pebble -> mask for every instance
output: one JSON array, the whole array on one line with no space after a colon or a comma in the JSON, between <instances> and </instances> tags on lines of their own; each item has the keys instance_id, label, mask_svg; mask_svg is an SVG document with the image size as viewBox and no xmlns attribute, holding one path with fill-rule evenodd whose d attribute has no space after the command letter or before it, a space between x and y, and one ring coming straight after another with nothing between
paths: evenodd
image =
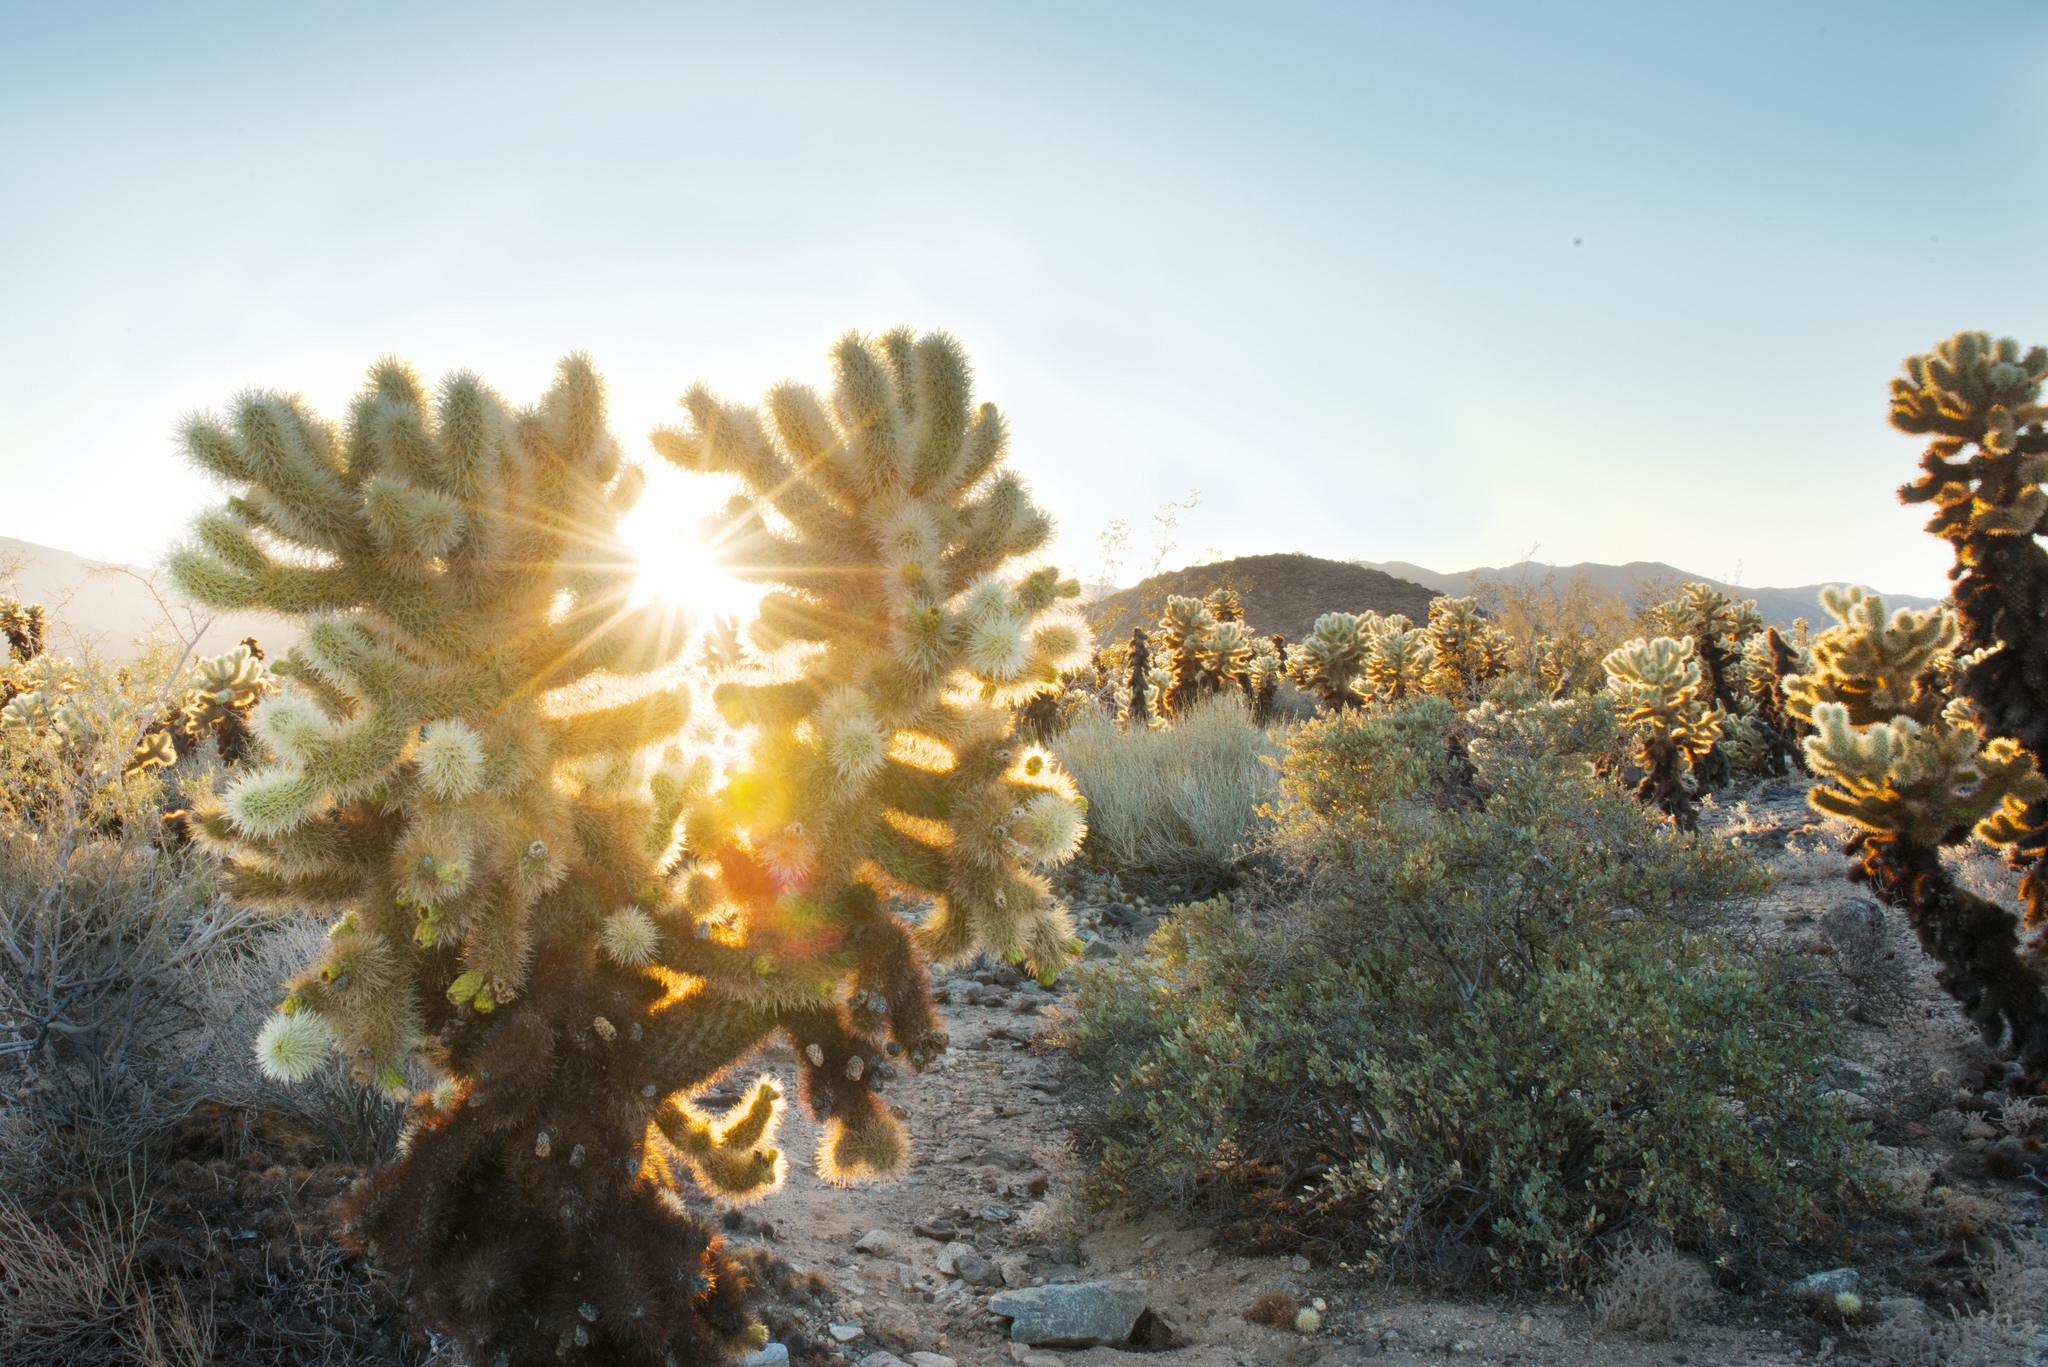
<instances>
[{"instance_id":1,"label":"pebble","mask_svg":"<svg viewBox=\"0 0 2048 1367\"><path fill-rule=\"evenodd\" d=\"M828 1324L828 1331L835 1340L841 1343L847 1343L861 1336L864 1331L863 1327L859 1325L834 1324Z\"/></svg>"},{"instance_id":2,"label":"pebble","mask_svg":"<svg viewBox=\"0 0 2048 1367\"><path fill-rule=\"evenodd\" d=\"M957 1238L960 1234L957 1228L950 1220L936 1218L913 1225L913 1233L918 1236L933 1239L943 1243Z\"/></svg>"},{"instance_id":3,"label":"pebble","mask_svg":"<svg viewBox=\"0 0 2048 1367\"><path fill-rule=\"evenodd\" d=\"M1313 1266L1309 1259L1301 1255L1295 1255L1292 1259L1290 1264L1293 1271L1299 1273L1305 1273L1311 1271Z\"/></svg>"},{"instance_id":4,"label":"pebble","mask_svg":"<svg viewBox=\"0 0 2048 1367\"><path fill-rule=\"evenodd\" d=\"M1024 1356L1021 1361L1021 1367L1064 1367L1064 1362L1059 1356L1048 1353L1032 1353Z\"/></svg>"},{"instance_id":5,"label":"pebble","mask_svg":"<svg viewBox=\"0 0 2048 1367\"><path fill-rule=\"evenodd\" d=\"M878 1351L859 1358L859 1367L904 1367L903 1361L887 1351Z\"/></svg>"},{"instance_id":6,"label":"pebble","mask_svg":"<svg viewBox=\"0 0 2048 1367\"><path fill-rule=\"evenodd\" d=\"M1460 1340L1453 1344L1453 1352L1461 1354L1479 1353L1481 1346L1476 1340Z\"/></svg>"},{"instance_id":7,"label":"pebble","mask_svg":"<svg viewBox=\"0 0 2048 1367\"><path fill-rule=\"evenodd\" d=\"M1015 1213L1009 1206L998 1203L991 1203L976 1210L976 1218L993 1222L1004 1222L1015 1218Z\"/></svg>"},{"instance_id":8,"label":"pebble","mask_svg":"<svg viewBox=\"0 0 2048 1367\"><path fill-rule=\"evenodd\" d=\"M909 1361L916 1367L958 1367L956 1360L948 1356L926 1351L920 1351L909 1354Z\"/></svg>"}]
</instances>

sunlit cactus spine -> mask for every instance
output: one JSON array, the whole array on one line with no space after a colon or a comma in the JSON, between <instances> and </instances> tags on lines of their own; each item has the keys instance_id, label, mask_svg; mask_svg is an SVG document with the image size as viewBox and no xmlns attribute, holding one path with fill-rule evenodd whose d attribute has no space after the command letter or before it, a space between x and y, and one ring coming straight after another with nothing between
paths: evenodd
<instances>
[{"instance_id":1,"label":"sunlit cactus spine","mask_svg":"<svg viewBox=\"0 0 2048 1367\"><path fill-rule=\"evenodd\" d=\"M1602 659L1610 694L1623 725L1635 729L1637 763L1644 772L1636 798L1668 814L1682 831L1697 829L1692 764L1712 750L1720 736L1723 713L1713 706L1692 639L1633 639Z\"/></svg>"},{"instance_id":2,"label":"sunlit cactus spine","mask_svg":"<svg viewBox=\"0 0 2048 1367\"><path fill-rule=\"evenodd\" d=\"M1957 614L1944 607L1886 615L1883 600L1860 589L1828 590L1822 601L1839 624L1812 642L1812 671L1785 680L1789 710L1815 730L1804 742L1807 761L1819 783L1808 796L1814 808L1860 827L1849 849L1860 858L1851 875L1869 882L1884 900L1905 909L1924 950L1940 963L1936 979L1957 999L1989 1045L2004 1045L2038 1078L2048 1067L2048 988L2038 953L2021 953L2019 917L1956 883L1939 852L1972 836L2009 849L2033 833L2028 813L2048 792L2033 756L2010 737L1984 738L1975 707L1967 698L1948 696L1941 681L1955 676L1948 657L1961 638Z\"/></svg>"},{"instance_id":3,"label":"sunlit cactus spine","mask_svg":"<svg viewBox=\"0 0 2048 1367\"><path fill-rule=\"evenodd\" d=\"M739 957L686 966L707 997L782 1027L799 1049L806 1102L826 1124L817 1169L830 1180L853 1181L898 1170L909 1140L876 1094L900 1057L921 1068L943 1049L922 965L990 950L1048 981L1079 947L1041 869L1071 857L1083 833L1082 800L1048 754L1011 734L1011 710L1087 661L1093 642L1071 601L1080 587L1052 570L1014 567L1046 544L1052 526L1005 464L1007 429L994 404L974 404L968 359L950 336L897 330L872 338L848 333L831 351L835 382L829 396L793 383L774 388L761 409L727 402L698 386L683 397L688 423L653 435L657 450L684 470L737 477L747 494L728 508L727 556L735 574L770 585L753 637L765 650L789 649L797 673L774 683L721 683L714 697L729 720L758 728L753 762L688 820L690 904L703 944L732 944ZM889 909L895 900L933 906L914 928Z\"/></svg>"},{"instance_id":4,"label":"sunlit cactus spine","mask_svg":"<svg viewBox=\"0 0 2048 1367\"><path fill-rule=\"evenodd\" d=\"M614 531L642 485L605 425L605 389L586 359L571 356L539 404L516 410L471 374L452 375L431 393L408 365L380 361L342 424L327 422L290 394L244 393L223 417L193 417L182 432L190 458L235 490L170 560L178 586L200 605L298 618L303 638L273 669L286 689L258 706L252 721L278 762L237 777L189 821L194 838L228 858L233 890L247 902L316 910L331 923L323 956L297 977L258 1041L260 1064L275 1078L303 1079L337 1050L355 1075L399 1095L424 1076L405 1152L353 1189L344 1234L409 1283L426 1322L451 1334L473 1363L714 1362L748 1339L744 1278L681 1208L669 1183L695 1160L701 1177L755 1190L777 1159L737 1117L718 1123L762 1146L706 1156L687 1100L759 1039L766 1016L674 990L650 972L679 948L705 954L673 865L680 816L706 774L655 756L686 719L687 696L653 677L685 644L664 605L630 606L634 564Z\"/></svg>"}]
</instances>

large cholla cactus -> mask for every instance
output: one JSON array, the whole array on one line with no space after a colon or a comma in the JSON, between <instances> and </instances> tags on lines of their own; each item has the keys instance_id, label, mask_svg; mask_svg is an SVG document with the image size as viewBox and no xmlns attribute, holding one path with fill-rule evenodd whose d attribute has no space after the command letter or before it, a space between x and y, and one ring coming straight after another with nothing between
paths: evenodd
<instances>
[{"instance_id":1,"label":"large cholla cactus","mask_svg":"<svg viewBox=\"0 0 2048 1367\"><path fill-rule=\"evenodd\" d=\"M1158 648L1154 658L1170 672L1172 680L1167 693L1168 711L1176 715L1184 713L1202 693L1204 681L1203 658L1204 647L1219 625L1218 620L1200 599L1169 595L1158 625Z\"/></svg>"},{"instance_id":2,"label":"large cholla cactus","mask_svg":"<svg viewBox=\"0 0 2048 1367\"><path fill-rule=\"evenodd\" d=\"M1373 616L1334 612L1319 616L1308 635L1294 647L1288 662L1289 675L1298 683L1316 694L1326 706L1336 711L1357 705L1363 700L1358 686L1372 641Z\"/></svg>"},{"instance_id":3,"label":"large cholla cactus","mask_svg":"<svg viewBox=\"0 0 2048 1367\"><path fill-rule=\"evenodd\" d=\"M1712 705L1692 639L1633 639L1603 658L1610 693L1624 725L1637 729L1637 760L1645 772L1636 796L1640 802L1657 804L1682 830L1696 830L1691 765L1713 748L1720 736L1722 713Z\"/></svg>"},{"instance_id":4,"label":"large cholla cactus","mask_svg":"<svg viewBox=\"0 0 2048 1367\"><path fill-rule=\"evenodd\" d=\"M798 1045L811 1109L828 1122L819 1169L847 1181L896 1169L908 1144L875 1093L900 1055L919 1068L941 1049L919 951L945 961L988 949L1048 980L1077 947L1066 914L1035 867L1069 858L1083 834L1082 801L1048 754L1010 734L1011 708L1087 660L1092 642L1071 600L1080 588L1048 568L1020 574L1010 564L1043 546L1051 526L1003 463L1006 428L994 405L972 406L968 360L949 336L896 331L872 340L850 333L832 351L836 382L829 400L794 383L771 390L763 413L694 387L682 400L690 424L654 434L656 449L687 471L737 476L747 487L726 546L736 575L781 586L763 598L757 642L798 652L802 671L780 683L721 683L714 697L730 721L759 728L754 764L689 820L690 908L713 942L745 943L746 954L715 971L693 968L706 993L781 1024ZM933 904L916 933L883 904L888 893Z\"/></svg>"},{"instance_id":5,"label":"large cholla cactus","mask_svg":"<svg viewBox=\"0 0 2048 1367\"><path fill-rule=\"evenodd\" d=\"M1363 691L1376 701L1397 702L1428 692L1439 667L1435 647L1427 628L1415 628L1406 616L1397 614L1386 617L1366 613L1362 621L1368 640L1360 681Z\"/></svg>"},{"instance_id":6,"label":"large cholla cactus","mask_svg":"<svg viewBox=\"0 0 2048 1367\"><path fill-rule=\"evenodd\" d=\"M450 377L431 398L409 367L381 362L339 428L287 394L245 394L225 418L194 418L183 434L192 458L238 491L170 561L178 585L200 604L297 616L304 638L275 669L289 690L259 707L254 723L280 762L241 777L192 815L193 835L231 860L233 889L252 902L317 909L333 919L324 955L301 975L258 1041L262 1065L280 1079L306 1076L336 1043L355 1074L400 1093L411 1071L440 1079L420 1097L407 1150L353 1192L344 1231L410 1281L427 1320L452 1333L474 1363L715 1361L748 1334L743 1278L666 1190L684 1169L745 1192L774 1177L777 1158L750 1112L715 1123L686 1101L773 1027L774 1013L676 984L742 971L748 948L696 937L671 852L695 775L641 764L684 721L686 696L645 679L684 644L661 605L628 607L633 565L612 531L641 484L605 426L603 387L585 360L571 358L540 405L516 412L471 375Z\"/></svg>"},{"instance_id":7,"label":"large cholla cactus","mask_svg":"<svg viewBox=\"0 0 2048 1367\"><path fill-rule=\"evenodd\" d=\"M2048 519L2048 413L2039 400L2048 372L2048 350L1966 331L1905 362L1905 375L1892 381L1890 421L1902 432L1933 437L1921 459L1922 476L1899 490L1903 502L1935 505L1927 530L1951 542L1956 558L1951 570L1962 648L1971 655L1954 690L1974 703L1984 736L2013 739L2048 771L2048 554L2038 539ZM2027 871L2020 888L2030 924L2039 930L2034 953L2048 961L2048 797L2033 803L2012 855Z\"/></svg>"},{"instance_id":8,"label":"large cholla cactus","mask_svg":"<svg viewBox=\"0 0 2048 1367\"><path fill-rule=\"evenodd\" d=\"M1862 857L1853 874L1870 882L1887 901L1904 906L1924 949L1939 961L1938 980L1964 1007L1988 1044L2010 1043L2036 1074L2048 1063L2048 1000L2041 973L2021 959L2013 914L1955 884L1938 853L1975 835L2006 848L2030 834L2028 807L2048 795L2032 756L2009 736L1984 740L1971 701L1946 694L1939 681L1955 675L1949 657L1961 634L1955 613L1945 608L1885 614L1883 600L1860 590L1828 590L1822 601L1839 624L1813 641L1813 671L1785 681L1790 711L1817 731L1804 742L1810 770L1823 782L1810 793L1811 805L1861 828L1851 848Z\"/></svg>"}]
</instances>

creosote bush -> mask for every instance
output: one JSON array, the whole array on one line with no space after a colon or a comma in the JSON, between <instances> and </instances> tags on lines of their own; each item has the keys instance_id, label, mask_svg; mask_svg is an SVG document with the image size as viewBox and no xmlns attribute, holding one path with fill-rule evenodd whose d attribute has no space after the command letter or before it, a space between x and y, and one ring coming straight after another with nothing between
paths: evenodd
<instances>
[{"instance_id":1,"label":"creosote bush","mask_svg":"<svg viewBox=\"0 0 2048 1367\"><path fill-rule=\"evenodd\" d=\"M1163 924L1142 956L1083 969L1065 1032L1102 1200L1250 1217L1329 1256L1431 1278L1523 1284L1585 1278L1596 1265L1596 1241L1635 1230L1752 1263L1767 1248L1818 1235L1868 1180L1868 1140L1818 1082L1837 1034L1816 1002L1739 953L1719 932L1727 905L1763 890L1768 876L1747 854L1711 838L1682 834L1590 772L1589 753L1613 743L1598 700L1548 705L1524 718L1492 708L1466 720L1446 701L1430 697L1392 708L1343 714L1302 727L1283 761L1281 872L1252 894L1252 915L1207 903Z\"/></svg>"}]
</instances>

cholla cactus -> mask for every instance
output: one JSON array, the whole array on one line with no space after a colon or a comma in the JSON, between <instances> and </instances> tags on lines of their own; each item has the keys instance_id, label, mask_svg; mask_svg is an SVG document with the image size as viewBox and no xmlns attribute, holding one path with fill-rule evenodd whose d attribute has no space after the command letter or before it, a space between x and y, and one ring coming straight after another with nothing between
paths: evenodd
<instances>
[{"instance_id":1,"label":"cholla cactus","mask_svg":"<svg viewBox=\"0 0 2048 1367\"><path fill-rule=\"evenodd\" d=\"M1079 585L1049 569L1020 573L1011 564L1034 553L1050 535L1050 522L1004 469L1005 426L994 405L973 403L965 354L950 337L904 330L869 339L849 333L833 349L836 383L829 400L794 383L770 391L765 414L694 388L683 397L688 426L656 432L657 450L687 471L738 476L750 500L732 509L735 573L781 586L764 598L755 639L803 647L798 677L779 683L721 683L714 698L733 721L759 726L754 763L690 820L691 908L714 941L742 930L750 957L718 970L688 969L735 1012L773 1013L804 1057L804 1086L812 1111L828 1121L818 1167L840 1181L893 1171L908 1148L899 1126L874 1096L892 1057L920 1067L944 1047L909 927L883 907L882 893L933 903L914 943L924 954L947 961L988 949L1048 980L1077 947L1065 912L1035 867L1058 863L1074 853L1083 832L1082 804L1071 783L1040 749L1011 735L1009 706L1057 684L1061 672L1088 660L1092 644L1085 623L1064 601L1078 596Z\"/></svg>"},{"instance_id":2,"label":"cholla cactus","mask_svg":"<svg viewBox=\"0 0 2048 1367\"><path fill-rule=\"evenodd\" d=\"M1369 639L1361 676L1365 688L1373 699L1396 703L1428 691L1439 666L1434 644L1427 628L1414 628L1406 617L1398 614L1383 619L1371 613L1363 619Z\"/></svg>"},{"instance_id":3,"label":"cholla cactus","mask_svg":"<svg viewBox=\"0 0 2048 1367\"><path fill-rule=\"evenodd\" d=\"M1218 620L1199 599L1170 595L1158 626L1159 646L1156 658L1170 673L1172 681L1167 690L1168 711L1176 715L1185 711L1204 690L1203 656L1205 645L1218 627Z\"/></svg>"},{"instance_id":4,"label":"cholla cactus","mask_svg":"<svg viewBox=\"0 0 2048 1367\"><path fill-rule=\"evenodd\" d=\"M1242 620L1224 620L1217 623L1197 649L1199 691L1207 695L1237 687L1249 693L1249 672L1256 644Z\"/></svg>"},{"instance_id":5,"label":"cholla cactus","mask_svg":"<svg viewBox=\"0 0 2048 1367\"><path fill-rule=\"evenodd\" d=\"M740 624L736 617L728 615L714 616L706 629L698 657L698 664L708 672L732 671L745 667L750 661L741 639Z\"/></svg>"},{"instance_id":6,"label":"cholla cactus","mask_svg":"<svg viewBox=\"0 0 2048 1367\"><path fill-rule=\"evenodd\" d=\"M252 636L221 655L200 660L195 667L197 682L185 692L182 706L172 728L172 739L181 754L200 741L212 737L221 760L231 764L242 762L247 753L251 736L247 720L257 703L279 690L264 665L265 655Z\"/></svg>"},{"instance_id":7,"label":"cholla cactus","mask_svg":"<svg viewBox=\"0 0 2048 1367\"><path fill-rule=\"evenodd\" d=\"M685 643L661 603L629 607L633 562L613 532L642 483L606 428L603 384L583 357L570 357L537 407L515 411L472 375L453 375L432 396L409 366L380 362L342 425L326 423L292 395L246 393L223 419L195 417L183 429L190 456L236 491L170 559L179 587L203 605L297 616L304 637L273 670L287 690L257 707L253 724L279 758L196 806L188 828L232 863L231 885L246 901L318 909L333 920L322 958L300 975L259 1043L272 1076L302 1077L335 1048L356 1076L402 1094L410 1071L444 1079L418 1099L409 1147L351 1194L343 1231L411 1282L423 1313L479 1362L711 1362L746 1341L745 1280L664 1186L662 1158L754 1191L779 1165L761 1129L727 1118L706 1156L688 1096L755 1042L773 1017L679 983L743 971L748 948L696 938L682 878L671 870L678 820L706 766L645 765L686 718L687 695L649 680Z\"/></svg>"},{"instance_id":8,"label":"cholla cactus","mask_svg":"<svg viewBox=\"0 0 2048 1367\"><path fill-rule=\"evenodd\" d=\"M45 608L40 604L24 604L10 596L0 595L0 636L5 636L11 661L26 662L41 656L45 648L46 626Z\"/></svg>"},{"instance_id":9,"label":"cholla cactus","mask_svg":"<svg viewBox=\"0 0 2048 1367\"><path fill-rule=\"evenodd\" d=\"M1117 694L1120 711L1119 720L1148 728L1161 719L1160 699L1150 681L1152 670L1149 645L1143 629L1133 629L1127 655L1127 677Z\"/></svg>"},{"instance_id":10,"label":"cholla cactus","mask_svg":"<svg viewBox=\"0 0 2048 1367\"><path fill-rule=\"evenodd\" d=\"M1474 696L1482 684L1507 672L1512 640L1482 614L1475 599L1439 597L1429 603L1429 620L1425 629L1434 659L1426 684L1428 691L1450 698L1464 700Z\"/></svg>"},{"instance_id":11,"label":"cholla cactus","mask_svg":"<svg viewBox=\"0 0 2048 1367\"><path fill-rule=\"evenodd\" d=\"M1236 590L1228 587L1218 587L1209 592L1202 600L1203 605L1218 623L1243 622L1243 614L1240 597Z\"/></svg>"},{"instance_id":12,"label":"cholla cactus","mask_svg":"<svg viewBox=\"0 0 2048 1367\"><path fill-rule=\"evenodd\" d=\"M1337 612L1320 615L1308 636L1296 645L1287 666L1291 678L1314 693L1333 711L1358 705L1364 698L1358 686L1372 641L1372 627L1377 618Z\"/></svg>"},{"instance_id":13,"label":"cholla cactus","mask_svg":"<svg viewBox=\"0 0 2048 1367\"><path fill-rule=\"evenodd\" d=\"M1283 658L1278 644L1282 638L1253 638L1245 671L1247 697L1251 705L1255 722L1263 726L1270 718L1279 687L1285 676Z\"/></svg>"},{"instance_id":14,"label":"cholla cactus","mask_svg":"<svg viewBox=\"0 0 2048 1367\"><path fill-rule=\"evenodd\" d=\"M1738 672L1740 683L1738 698L1740 711L1762 745L1762 771L1780 777L1793 771L1806 772L1800 740L1811 729L1791 713L1783 685L1788 679L1814 667L1810 652L1794 646L1773 626L1746 638Z\"/></svg>"},{"instance_id":15,"label":"cholla cactus","mask_svg":"<svg viewBox=\"0 0 2048 1367\"><path fill-rule=\"evenodd\" d=\"M1603 658L1610 693L1624 725L1636 729L1638 762L1646 772L1637 792L1638 801L1655 804L1685 831L1697 829L1691 766L1714 747L1720 736L1723 713L1711 705L1692 639L1657 638L1632 640Z\"/></svg>"},{"instance_id":16,"label":"cholla cactus","mask_svg":"<svg viewBox=\"0 0 2048 1367\"><path fill-rule=\"evenodd\" d=\"M1984 739L1971 701L1944 695L1939 680L1956 675L1949 658L1960 634L1955 612L1943 607L1885 615L1882 599L1859 590L1826 590L1822 600L1839 624L1813 641L1811 672L1786 679L1788 707L1817 731L1804 741L1809 767L1822 782L1808 796L1813 806L1862 828L1850 848L1862 857L1852 875L1869 881L1885 900L1904 906L1924 949L1942 963L1936 978L1964 1007L1988 1044L2009 1043L2036 1073L2048 1064L2048 996L2040 973L2019 956L2016 917L1954 883L1938 852L1975 835L2008 849L2035 835L2029 814L2048 792L2033 757L2011 737Z\"/></svg>"}]
</instances>

